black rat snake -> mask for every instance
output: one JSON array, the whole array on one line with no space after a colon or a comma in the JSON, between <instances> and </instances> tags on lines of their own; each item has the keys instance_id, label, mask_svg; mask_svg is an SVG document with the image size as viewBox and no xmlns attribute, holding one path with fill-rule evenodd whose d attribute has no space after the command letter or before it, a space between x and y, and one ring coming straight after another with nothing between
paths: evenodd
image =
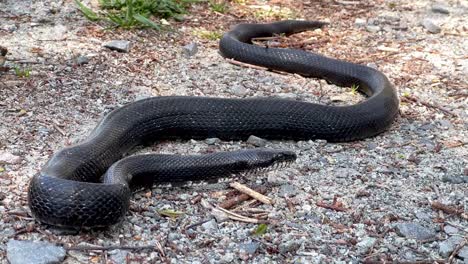
<instances>
[{"instance_id":1,"label":"black rat snake","mask_svg":"<svg viewBox=\"0 0 468 264\"><path fill-rule=\"evenodd\" d=\"M322 78L340 86L357 85L360 91L368 96L367 100L352 106L329 106L284 99L264 98L234 99L195 97L155 97L134 102L109 113L85 140L78 144L58 151L30 182L28 199L33 216L42 223L62 226L85 227L105 226L117 223L125 216L133 189L155 183L205 180L226 177L233 173L265 167L294 160L296 154L286 151L259 149L194 156L150 155L123 157L136 146L146 142L167 139L200 139L215 137L225 140L243 140L252 135L270 139L325 139L329 141L349 141L374 136L387 129L398 114L398 99L395 91L384 74L372 68L342 61L299 50L260 47L252 44L251 39L255 37L264 37L282 33L291 34L324 26L322 22L304 21L284 21L268 24L240 24L224 35L220 42L220 53L225 57L275 70L296 73L304 76Z\"/></svg>"}]
</instances>

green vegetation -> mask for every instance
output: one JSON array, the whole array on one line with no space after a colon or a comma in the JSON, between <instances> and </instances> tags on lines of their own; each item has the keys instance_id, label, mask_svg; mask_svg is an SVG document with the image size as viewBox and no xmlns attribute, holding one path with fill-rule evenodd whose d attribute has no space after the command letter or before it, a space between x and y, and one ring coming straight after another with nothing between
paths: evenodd
<instances>
[{"instance_id":1,"label":"green vegetation","mask_svg":"<svg viewBox=\"0 0 468 264\"><path fill-rule=\"evenodd\" d=\"M353 84L351 87L351 92L354 96L355 95L357 94L359 89L359 85Z\"/></svg>"},{"instance_id":2,"label":"green vegetation","mask_svg":"<svg viewBox=\"0 0 468 264\"><path fill-rule=\"evenodd\" d=\"M162 210L159 210L158 213L163 216L172 218L174 219L184 214L184 212L177 211L170 209L166 209Z\"/></svg>"},{"instance_id":3,"label":"green vegetation","mask_svg":"<svg viewBox=\"0 0 468 264\"><path fill-rule=\"evenodd\" d=\"M17 76L21 78L26 77L24 78L30 77L30 72L32 71L28 68L24 68L19 66L15 66L14 69L16 76Z\"/></svg>"},{"instance_id":4,"label":"green vegetation","mask_svg":"<svg viewBox=\"0 0 468 264\"><path fill-rule=\"evenodd\" d=\"M197 36L200 38L208 40L218 40L222 37L223 33L222 32L203 30L196 30L192 32Z\"/></svg>"},{"instance_id":5,"label":"green vegetation","mask_svg":"<svg viewBox=\"0 0 468 264\"><path fill-rule=\"evenodd\" d=\"M284 19L292 19L297 18L298 15L297 15L295 11L289 8L285 7L271 6L266 5L264 6L257 7L253 14L255 18L260 19L275 19L279 20Z\"/></svg>"},{"instance_id":6,"label":"green vegetation","mask_svg":"<svg viewBox=\"0 0 468 264\"><path fill-rule=\"evenodd\" d=\"M259 236L263 235L267 232L268 226L266 224L262 223L263 224L259 224L254 232L254 235Z\"/></svg>"},{"instance_id":7,"label":"green vegetation","mask_svg":"<svg viewBox=\"0 0 468 264\"><path fill-rule=\"evenodd\" d=\"M225 13L228 11L228 7L229 7L226 1L224 0L209 0L209 5L212 11L214 11L220 13Z\"/></svg>"},{"instance_id":8,"label":"green vegetation","mask_svg":"<svg viewBox=\"0 0 468 264\"><path fill-rule=\"evenodd\" d=\"M186 14L186 9L190 3L198 2L200 0L99 0L99 4L102 10L103 11L96 12L83 4L79 0L75 0L78 7L85 17L93 21L105 20L117 27L126 28L147 27L160 30L162 26L161 22L156 22L150 19L152 16L165 19L172 18L179 19L181 15Z\"/></svg>"}]
</instances>

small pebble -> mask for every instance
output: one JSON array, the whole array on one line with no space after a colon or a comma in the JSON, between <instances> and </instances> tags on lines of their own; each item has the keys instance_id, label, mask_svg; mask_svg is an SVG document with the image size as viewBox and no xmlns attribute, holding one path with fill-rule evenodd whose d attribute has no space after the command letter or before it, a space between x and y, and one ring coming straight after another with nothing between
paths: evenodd
<instances>
[{"instance_id":1,"label":"small pebble","mask_svg":"<svg viewBox=\"0 0 468 264\"><path fill-rule=\"evenodd\" d=\"M194 42L193 42L189 44L188 44L183 47L183 51L184 55L188 58L193 56L194 55L198 52L198 44Z\"/></svg>"},{"instance_id":2,"label":"small pebble","mask_svg":"<svg viewBox=\"0 0 468 264\"><path fill-rule=\"evenodd\" d=\"M359 27L365 26L367 21L365 20L367 19L357 18L356 17L355 22L354 24Z\"/></svg>"},{"instance_id":3,"label":"small pebble","mask_svg":"<svg viewBox=\"0 0 468 264\"><path fill-rule=\"evenodd\" d=\"M85 56L80 56L76 58L76 62L78 65L82 65L90 63L89 62L89 58Z\"/></svg>"},{"instance_id":4,"label":"small pebble","mask_svg":"<svg viewBox=\"0 0 468 264\"><path fill-rule=\"evenodd\" d=\"M301 244L300 241L293 240L289 240L285 242L284 242L279 245L279 252L283 254L289 253L290 252L292 253L296 251L300 248Z\"/></svg>"},{"instance_id":5,"label":"small pebble","mask_svg":"<svg viewBox=\"0 0 468 264\"><path fill-rule=\"evenodd\" d=\"M441 3L436 3L432 5L431 10L432 12L436 13L445 14L449 14L450 12L447 6Z\"/></svg>"},{"instance_id":6,"label":"small pebble","mask_svg":"<svg viewBox=\"0 0 468 264\"><path fill-rule=\"evenodd\" d=\"M431 33L436 34L441 32L441 28L434 23L431 19L427 18L421 22L421 24L427 31Z\"/></svg>"},{"instance_id":7,"label":"small pebble","mask_svg":"<svg viewBox=\"0 0 468 264\"><path fill-rule=\"evenodd\" d=\"M39 264L60 263L63 261L66 255L66 251L62 248L50 243L38 241L39 242L28 241L10 240L7 244L7 257L8 261L12 264Z\"/></svg>"},{"instance_id":8,"label":"small pebble","mask_svg":"<svg viewBox=\"0 0 468 264\"><path fill-rule=\"evenodd\" d=\"M21 161L21 157L14 155L8 152L2 151L0 151L0 164L19 164Z\"/></svg>"},{"instance_id":9,"label":"small pebble","mask_svg":"<svg viewBox=\"0 0 468 264\"><path fill-rule=\"evenodd\" d=\"M296 187L293 185L289 184L285 184L280 186L279 195L283 197L286 196L291 197L296 195L298 191Z\"/></svg>"},{"instance_id":10,"label":"small pebble","mask_svg":"<svg viewBox=\"0 0 468 264\"><path fill-rule=\"evenodd\" d=\"M248 243L242 244L239 246L240 249L245 251L246 253L250 254L254 254L257 250L259 248L260 244L259 242L252 242Z\"/></svg>"},{"instance_id":11,"label":"small pebble","mask_svg":"<svg viewBox=\"0 0 468 264\"><path fill-rule=\"evenodd\" d=\"M362 255L367 253L374 245L377 240L376 238L372 237L365 237L365 238L360 241L360 242L356 244L356 246L358 249L358 254Z\"/></svg>"},{"instance_id":12,"label":"small pebble","mask_svg":"<svg viewBox=\"0 0 468 264\"><path fill-rule=\"evenodd\" d=\"M131 45L130 41L122 40L113 40L104 44L104 47L108 48L111 50L115 50L119 52L128 53L130 49Z\"/></svg>"},{"instance_id":13,"label":"small pebble","mask_svg":"<svg viewBox=\"0 0 468 264\"><path fill-rule=\"evenodd\" d=\"M257 137L253 135L252 135L248 138L247 143L258 147L262 147L266 146L267 142L267 140Z\"/></svg>"},{"instance_id":14,"label":"small pebble","mask_svg":"<svg viewBox=\"0 0 468 264\"><path fill-rule=\"evenodd\" d=\"M210 233L215 232L218 230L218 225L215 219L213 219L209 221L204 223L201 225L204 229L206 231Z\"/></svg>"},{"instance_id":15,"label":"small pebble","mask_svg":"<svg viewBox=\"0 0 468 264\"><path fill-rule=\"evenodd\" d=\"M463 237L459 236L453 236L448 239L444 241L439 244L439 253L442 257L446 258L446 257L450 256L450 255L460 243L464 240Z\"/></svg>"},{"instance_id":16,"label":"small pebble","mask_svg":"<svg viewBox=\"0 0 468 264\"><path fill-rule=\"evenodd\" d=\"M244 96L248 94L249 90L244 87L241 85L233 85L231 89L231 93L238 96Z\"/></svg>"},{"instance_id":17,"label":"small pebble","mask_svg":"<svg viewBox=\"0 0 468 264\"><path fill-rule=\"evenodd\" d=\"M459 184L468 183L468 176L461 176L463 175L457 176L448 176L446 175L442 177L442 182L450 183L455 184Z\"/></svg>"},{"instance_id":18,"label":"small pebble","mask_svg":"<svg viewBox=\"0 0 468 264\"><path fill-rule=\"evenodd\" d=\"M209 145L213 145L221 143L221 140L218 138L207 138L206 140L205 138L205 143Z\"/></svg>"},{"instance_id":19,"label":"small pebble","mask_svg":"<svg viewBox=\"0 0 468 264\"><path fill-rule=\"evenodd\" d=\"M409 222L410 223L400 223L395 225L396 232L400 235L409 238L419 240L425 240L430 239L435 237L435 232L430 229L423 226L417 223L413 223Z\"/></svg>"},{"instance_id":20,"label":"small pebble","mask_svg":"<svg viewBox=\"0 0 468 264\"><path fill-rule=\"evenodd\" d=\"M381 27L380 26L372 25L368 25L366 28L367 31L371 33L376 33L380 31L381 29Z\"/></svg>"}]
</instances>

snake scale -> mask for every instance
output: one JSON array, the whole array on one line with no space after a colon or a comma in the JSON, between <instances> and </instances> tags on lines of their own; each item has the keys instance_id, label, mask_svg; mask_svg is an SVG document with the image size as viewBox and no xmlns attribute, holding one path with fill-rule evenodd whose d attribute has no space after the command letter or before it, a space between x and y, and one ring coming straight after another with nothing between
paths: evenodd
<instances>
[{"instance_id":1,"label":"snake scale","mask_svg":"<svg viewBox=\"0 0 468 264\"><path fill-rule=\"evenodd\" d=\"M357 140L374 136L388 129L398 114L398 98L394 89L385 75L375 69L299 50L261 47L252 44L251 39L255 37L265 37L283 33L291 34L324 26L322 22L289 20L266 24L239 24L220 39L220 53L225 57L275 70L299 74L308 77L321 78L340 86L358 85L359 91L367 95L367 99L357 104L348 106L329 106L285 99L265 98L236 99L174 96L143 99L114 110L104 117L89 136L79 144L59 150L31 180L28 191L28 202L33 215L40 222L52 225L75 227L92 227L112 225L122 220L128 210L130 198L133 190L158 183L206 180L229 176L234 173L253 170L293 161L296 155L289 151L258 149L200 155L183 156L152 154L123 157L135 147L144 143L170 139L200 139L217 137L223 140L244 140L251 135L269 139L290 139L294 140L323 139L335 142Z\"/></svg>"}]
</instances>

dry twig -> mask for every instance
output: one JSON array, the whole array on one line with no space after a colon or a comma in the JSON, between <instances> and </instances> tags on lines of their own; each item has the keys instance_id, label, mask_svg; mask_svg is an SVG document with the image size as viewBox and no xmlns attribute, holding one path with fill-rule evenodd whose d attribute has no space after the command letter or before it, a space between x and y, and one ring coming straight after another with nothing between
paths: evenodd
<instances>
[{"instance_id":1,"label":"dry twig","mask_svg":"<svg viewBox=\"0 0 468 264\"><path fill-rule=\"evenodd\" d=\"M246 194L255 199L265 204L271 205L272 203L273 205L273 200L270 198L258 192L257 192L250 188L237 182L233 182L229 185L233 188L241 192Z\"/></svg>"},{"instance_id":2,"label":"dry twig","mask_svg":"<svg viewBox=\"0 0 468 264\"><path fill-rule=\"evenodd\" d=\"M401 101L413 103L417 103L425 106L430 108L437 109L449 115L454 117L458 117L457 115L446 109L438 105L431 103L423 101L418 98L411 96L407 95L409 96L405 96L401 97Z\"/></svg>"},{"instance_id":3,"label":"dry twig","mask_svg":"<svg viewBox=\"0 0 468 264\"><path fill-rule=\"evenodd\" d=\"M462 217L463 218L467 219L466 216L466 215L463 210L464 209L460 209L435 201L431 203L431 206L433 209L440 210L446 213L453 215L458 215Z\"/></svg>"},{"instance_id":4,"label":"dry twig","mask_svg":"<svg viewBox=\"0 0 468 264\"><path fill-rule=\"evenodd\" d=\"M216 208L226 214L226 216L232 220L233 220L250 223L256 223L256 224L260 223L264 223L267 221L251 218L247 217L237 214L233 212L217 206Z\"/></svg>"},{"instance_id":5,"label":"dry twig","mask_svg":"<svg viewBox=\"0 0 468 264\"><path fill-rule=\"evenodd\" d=\"M225 209L229 209L241 203L250 199L252 197L244 193L241 194L223 202L219 206ZM253 190L261 194L265 194L267 189L265 188L267 187L258 187Z\"/></svg>"}]
</instances>

